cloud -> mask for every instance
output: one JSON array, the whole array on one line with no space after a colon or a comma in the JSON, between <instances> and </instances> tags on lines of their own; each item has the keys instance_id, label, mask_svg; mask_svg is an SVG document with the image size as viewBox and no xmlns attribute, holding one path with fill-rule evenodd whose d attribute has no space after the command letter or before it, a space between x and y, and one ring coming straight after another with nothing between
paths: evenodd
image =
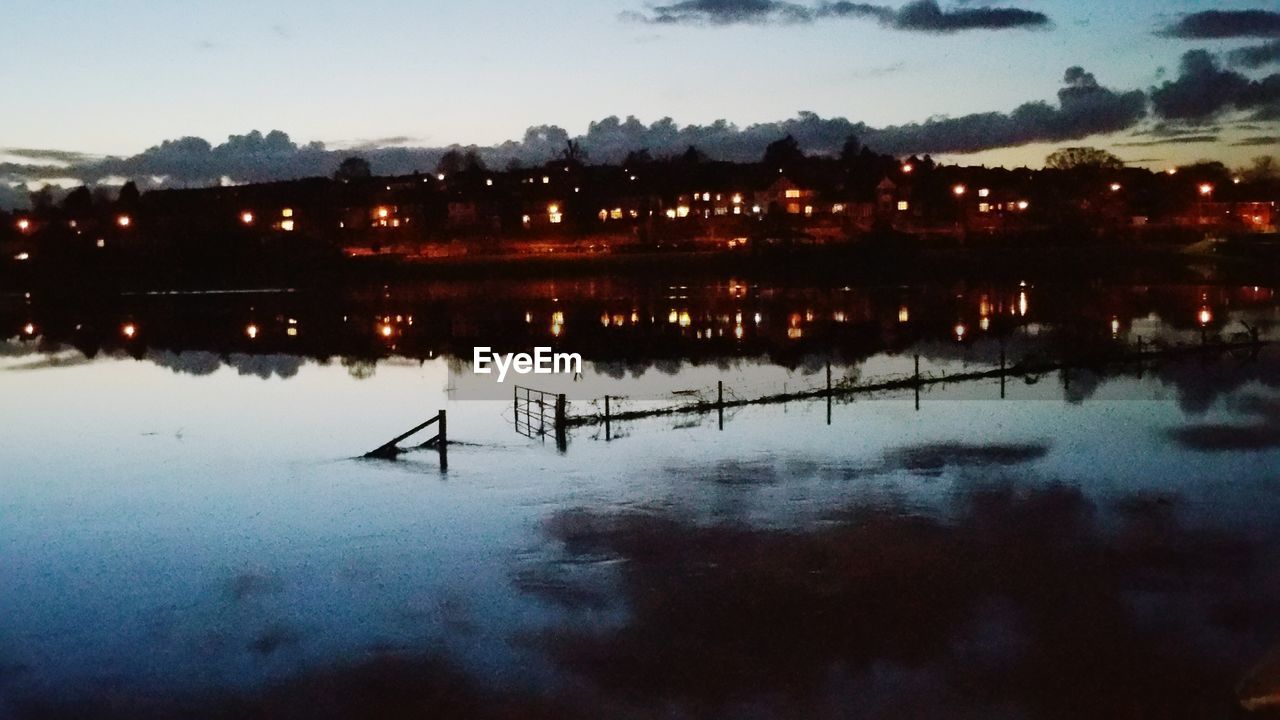
<instances>
[{"instance_id":1,"label":"cloud","mask_svg":"<svg viewBox=\"0 0 1280 720\"><path fill-rule=\"evenodd\" d=\"M0 156L6 156L46 162L71 164L85 162L95 156L89 154L73 151L53 149L21 148L0 147Z\"/></svg>"},{"instance_id":2,"label":"cloud","mask_svg":"<svg viewBox=\"0 0 1280 720\"><path fill-rule=\"evenodd\" d=\"M1259 80L1253 80L1237 72L1220 67L1218 61L1206 49L1190 50L1183 55L1178 78L1151 89L1151 98L1155 113L1163 119L1196 122L1209 121L1229 110L1269 109L1280 103L1280 74L1274 74Z\"/></svg>"},{"instance_id":3,"label":"cloud","mask_svg":"<svg viewBox=\"0 0 1280 720\"><path fill-rule=\"evenodd\" d=\"M1217 10L1211 10L1187 14L1158 33L1167 37L1187 39L1212 39L1242 37L1280 37L1280 12L1260 10L1226 11Z\"/></svg>"},{"instance_id":4,"label":"cloud","mask_svg":"<svg viewBox=\"0 0 1280 720\"><path fill-rule=\"evenodd\" d=\"M1168 144L1196 144L1216 142L1219 138L1219 135L1185 135L1181 136L1174 136L1148 141L1133 141L1121 142L1115 143L1119 147L1147 147L1162 146Z\"/></svg>"},{"instance_id":5,"label":"cloud","mask_svg":"<svg viewBox=\"0 0 1280 720\"><path fill-rule=\"evenodd\" d=\"M915 0L897 9L877 4L850 2L843 0L809 5L777 0L684 0L671 4L654 6L646 13L624 13L625 18L657 24L692 24L719 25L777 23L809 23L820 20L844 18L872 19L889 28L905 31L940 33L988 29L1042 28L1050 25L1049 18L1043 13L1021 9L984 7L944 9L934 0Z\"/></svg>"},{"instance_id":6,"label":"cloud","mask_svg":"<svg viewBox=\"0 0 1280 720\"><path fill-rule=\"evenodd\" d=\"M1233 146L1244 146L1248 147L1255 146L1280 146L1280 136L1255 136L1232 143Z\"/></svg>"},{"instance_id":7,"label":"cloud","mask_svg":"<svg viewBox=\"0 0 1280 720\"><path fill-rule=\"evenodd\" d=\"M1280 40L1275 40L1260 45L1250 46L1239 48L1228 53L1228 62L1234 66L1255 69L1274 64L1280 64Z\"/></svg>"},{"instance_id":8,"label":"cloud","mask_svg":"<svg viewBox=\"0 0 1280 720\"><path fill-rule=\"evenodd\" d=\"M808 153L835 155L851 134L878 152L897 154L926 153L967 153L1039 142L1058 142L1132 129L1146 117L1146 95L1141 91L1118 91L1100 85L1094 75L1077 66L1066 70L1056 103L1030 101L1008 112L988 112L955 117L934 117L919 123L878 127L840 117L825 118L808 111L790 119L741 127L724 119L704 125L679 125L669 117L647 124L632 116L622 119L614 115L591 123L584 134L575 136L555 124L529 127L521 139L476 149L490 167L504 167L513 162L526 166L539 165L558 156L570 139L580 143L593 163L619 162L631 151L647 148L654 157L677 155L693 145L715 160L757 161L768 144L790 133ZM410 147L385 143L405 138L386 138L377 146L331 149L318 142L299 144L280 130L233 135L217 146L197 136L168 140L130 157L93 158L63 167L16 163L0 163L0 178L14 185L47 177L71 177L92 185L133 178L144 188L160 186L185 187L330 176L344 158L356 153L369 161L375 174L391 175L433 171L444 152L457 147Z\"/></svg>"}]
</instances>

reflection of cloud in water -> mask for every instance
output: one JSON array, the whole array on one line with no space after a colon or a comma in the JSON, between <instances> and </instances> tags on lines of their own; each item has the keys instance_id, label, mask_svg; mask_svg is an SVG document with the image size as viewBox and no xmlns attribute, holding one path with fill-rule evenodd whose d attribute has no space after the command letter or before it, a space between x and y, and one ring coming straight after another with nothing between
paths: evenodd
<instances>
[{"instance_id":1,"label":"reflection of cloud in water","mask_svg":"<svg viewBox=\"0 0 1280 720\"><path fill-rule=\"evenodd\" d=\"M683 708L696 717L720 717L750 706L757 717L821 716L823 708L844 708L845 717L929 716L943 705L947 716L1106 717L1135 713L1147 717L1180 717L1191 706L1221 717L1232 710L1231 691L1243 668L1276 633L1280 599L1255 580L1254 547L1244 538L1184 525L1171 499L1138 498L1109 526L1098 521L1099 510L1076 489L1056 485L1032 490L987 485L959 496L949 522L915 515L898 508L850 507L827 523L805 530L700 524L663 512L569 510L552 516L546 528L570 559L615 559L627 619L618 627L566 624L543 633L540 643L560 666L609 697L652 707Z\"/></svg>"},{"instance_id":2,"label":"reflection of cloud in water","mask_svg":"<svg viewBox=\"0 0 1280 720\"><path fill-rule=\"evenodd\" d=\"M896 449L885 454L885 465L891 469L902 469L914 471L937 472L949 467L982 467L1019 465L1041 459L1048 453L1049 445L1042 443L970 444L957 443L934 443Z\"/></svg>"},{"instance_id":3,"label":"reflection of cloud in water","mask_svg":"<svg viewBox=\"0 0 1280 720\"><path fill-rule=\"evenodd\" d=\"M200 376L213 374L225 364L234 369L242 376L253 376L270 380L273 376L285 379L295 376L308 361L305 357L296 355L276 354L253 355L236 352L226 356L204 351L190 351L178 353L165 350L155 350L147 354L146 359L161 367L167 368L179 373Z\"/></svg>"},{"instance_id":4,"label":"reflection of cloud in water","mask_svg":"<svg viewBox=\"0 0 1280 720\"><path fill-rule=\"evenodd\" d=\"M1201 452L1234 452L1280 448L1280 398L1257 395L1245 395L1230 404L1233 409L1242 414L1255 417L1252 422L1218 423L1199 423L1169 430L1171 437L1184 447Z\"/></svg>"}]
</instances>

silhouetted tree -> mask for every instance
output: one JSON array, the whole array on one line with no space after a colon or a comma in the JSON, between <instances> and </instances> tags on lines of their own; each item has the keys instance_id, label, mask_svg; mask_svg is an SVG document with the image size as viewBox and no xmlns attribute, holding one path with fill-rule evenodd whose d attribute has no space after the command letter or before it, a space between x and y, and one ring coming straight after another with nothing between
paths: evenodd
<instances>
[{"instance_id":1,"label":"silhouetted tree","mask_svg":"<svg viewBox=\"0 0 1280 720\"><path fill-rule=\"evenodd\" d=\"M840 159L843 164L851 166L858 157L862 148L861 144L855 135L850 135L844 142L840 154Z\"/></svg>"},{"instance_id":2,"label":"silhouetted tree","mask_svg":"<svg viewBox=\"0 0 1280 720\"><path fill-rule=\"evenodd\" d=\"M1123 161L1108 151L1091 147L1070 147L1060 149L1049 155L1045 161L1046 168L1062 170L1071 170L1081 168L1106 169L1119 169L1124 167Z\"/></svg>"},{"instance_id":3,"label":"silhouetted tree","mask_svg":"<svg viewBox=\"0 0 1280 720\"><path fill-rule=\"evenodd\" d=\"M362 157L352 156L343 160L334 174L334 179L343 182L348 182L370 178L372 174L370 163Z\"/></svg>"},{"instance_id":4,"label":"silhouetted tree","mask_svg":"<svg viewBox=\"0 0 1280 720\"><path fill-rule=\"evenodd\" d=\"M709 158L694 145L690 145L681 157L681 161L687 164L697 164L705 161Z\"/></svg>"},{"instance_id":5,"label":"silhouetted tree","mask_svg":"<svg viewBox=\"0 0 1280 720\"><path fill-rule=\"evenodd\" d=\"M62 205L63 209L69 216L77 218L87 216L92 212L94 201L93 195L88 187L82 185L69 192L63 200Z\"/></svg>"},{"instance_id":6,"label":"silhouetted tree","mask_svg":"<svg viewBox=\"0 0 1280 720\"><path fill-rule=\"evenodd\" d=\"M436 168L436 172L447 176L459 173L464 169L465 163L465 159L463 153L455 147L447 151L441 158L437 164Z\"/></svg>"},{"instance_id":7,"label":"silhouetted tree","mask_svg":"<svg viewBox=\"0 0 1280 720\"><path fill-rule=\"evenodd\" d=\"M566 141L566 146L562 153L563 158L569 165L581 165L587 158L587 152L582 147L579 141L571 139Z\"/></svg>"},{"instance_id":8,"label":"silhouetted tree","mask_svg":"<svg viewBox=\"0 0 1280 720\"><path fill-rule=\"evenodd\" d=\"M627 168L644 165L654 161L650 152L646 147L641 149L629 151L623 162L623 167Z\"/></svg>"},{"instance_id":9,"label":"silhouetted tree","mask_svg":"<svg viewBox=\"0 0 1280 720\"><path fill-rule=\"evenodd\" d=\"M762 163L768 167L786 168L802 161L806 158L794 137L789 134L783 138L773 142L767 146L763 156Z\"/></svg>"},{"instance_id":10,"label":"silhouetted tree","mask_svg":"<svg viewBox=\"0 0 1280 720\"><path fill-rule=\"evenodd\" d=\"M1248 182L1265 182L1280 179L1280 165L1274 156L1259 156L1252 158L1250 166L1238 170L1241 177Z\"/></svg>"},{"instance_id":11,"label":"silhouetted tree","mask_svg":"<svg viewBox=\"0 0 1280 720\"><path fill-rule=\"evenodd\" d=\"M482 157L477 149L473 147L468 149L465 153L463 159L463 169L467 172L486 172L487 166Z\"/></svg>"},{"instance_id":12,"label":"silhouetted tree","mask_svg":"<svg viewBox=\"0 0 1280 720\"><path fill-rule=\"evenodd\" d=\"M40 189L29 194L29 201L32 211L37 214L47 214L55 205L55 201L52 186L46 185Z\"/></svg>"},{"instance_id":13,"label":"silhouetted tree","mask_svg":"<svg viewBox=\"0 0 1280 720\"><path fill-rule=\"evenodd\" d=\"M123 209L133 209L138 206L140 199L140 191L134 181L128 181L121 187L116 201L119 207Z\"/></svg>"}]
</instances>

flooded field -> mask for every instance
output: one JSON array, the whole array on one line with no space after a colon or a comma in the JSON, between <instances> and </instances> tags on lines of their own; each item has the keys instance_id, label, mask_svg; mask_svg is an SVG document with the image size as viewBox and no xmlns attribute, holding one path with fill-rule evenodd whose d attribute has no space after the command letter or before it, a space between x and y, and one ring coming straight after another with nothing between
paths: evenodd
<instances>
[{"instance_id":1,"label":"flooded field","mask_svg":"<svg viewBox=\"0 0 1280 720\"><path fill-rule=\"evenodd\" d=\"M482 283L366 288L326 301L284 291L211 295L133 295L71 305L16 294L0 304L0 428L0 717L1024 717L1228 717L1247 714L1241 701L1273 695L1280 677L1253 672L1280 641L1280 348L1280 296L1267 287L970 285L941 288L763 286L731 279L674 284L592 278L499 287ZM1063 369L865 394L859 393L569 428L565 443L517 434L510 387L470 373L471 347L482 344L512 352L543 344L583 354L582 376L519 381L566 397L571 415L649 410L715 398L721 382L731 400L822 389L916 376L938 378L1027 361L1060 363ZM449 414L449 470L428 450L385 462L359 456L443 409Z\"/></svg>"}]
</instances>

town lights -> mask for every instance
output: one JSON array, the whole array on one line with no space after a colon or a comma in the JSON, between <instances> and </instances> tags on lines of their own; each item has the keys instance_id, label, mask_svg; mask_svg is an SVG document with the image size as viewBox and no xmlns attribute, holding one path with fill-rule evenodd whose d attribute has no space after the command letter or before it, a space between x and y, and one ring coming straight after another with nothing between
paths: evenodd
<instances>
[{"instance_id":1,"label":"town lights","mask_svg":"<svg viewBox=\"0 0 1280 720\"><path fill-rule=\"evenodd\" d=\"M19 231L26 232L30 228L31 224L29 220L24 218L17 221L17 227Z\"/></svg>"},{"instance_id":2,"label":"town lights","mask_svg":"<svg viewBox=\"0 0 1280 720\"><path fill-rule=\"evenodd\" d=\"M1171 167L1166 170L1166 173L1171 176L1177 174L1178 170L1176 167Z\"/></svg>"},{"instance_id":3,"label":"town lights","mask_svg":"<svg viewBox=\"0 0 1280 720\"><path fill-rule=\"evenodd\" d=\"M31 336L35 335L36 331L35 325L31 323L27 323L23 328L23 334L27 336Z\"/></svg>"},{"instance_id":4,"label":"town lights","mask_svg":"<svg viewBox=\"0 0 1280 720\"><path fill-rule=\"evenodd\" d=\"M958 323L954 329L955 336L957 341L963 341L964 338L967 332L967 327L962 323Z\"/></svg>"},{"instance_id":5,"label":"town lights","mask_svg":"<svg viewBox=\"0 0 1280 720\"><path fill-rule=\"evenodd\" d=\"M1029 206L1029 202L1025 200L1017 202L1017 208L1021 211L1027 210Z\"/></svg>"},{"instance_id":6,"label":"town lights","mask_svg":"<svg viewBox=\"0 0 1280 720\"><path fill-rule=\"evenodd\" d=\"M1211 183L1203 183L1199 185L1198 190L1200 195L1205 197L1209 196L1213 193L1214 187Z\"/></svg>"},{"instance_id":7,"label":"town lights","mask_svg":"<svg viewBox=\"0 0 1280 720\"><path fill-rule=\"evenodd\" d=\"M953 187L952 191L955 196L959 197L963 196L967 192L967 188L962 184L958 184Z\"/></svg>"},{"instance_id":8,"label":"town lights","mask_svg":"<svg viewBox=\"0 0 1280 720\"><path fill-rule=\"evenodd\" d=\"M241 222L245 225L252 225L255 218L253 213L249 211L245 211L241 213L240 218Z\"/></svg>"},{"instance_id":9,"label":"town lights","mask_svg":"<svg viewBox=\"0 0 1280 720\"><path fill-rule=\"evenodd\" d=\"M133 339L136 337L138 330L137 326L133 323L127 323L122 326L121 331L122 335L127 339Z\"/></svg>"},{"instance_id":10,"label":"town lights","mask_svg":"<svg viewBox=\"0 0 1280 720\"><path fill-rule=\"evenodd\" d=\"M908 174L912 173L914 171L914 167L911 163L907 162L901 165L901 169L903 173Z\"/></svg>"},{"instance_id":11,"label":"town lights","mask_svg":"<svg viewBox=\"0 0 1280 720\"><path fill-rule=\"evenodd\" d=\"M117 219L117 224L122 228L126 228L130 226L132 222L130 216L126 215L120 215Z\"/></svg>"},{"instance_id":12,"label":"town lights","mask_svg":"<svg viewBox=\"0 0 1280 720\"><path fill-rule=\"evenodd\" d=\"M1213 321L1213 315L1210 309L1206 307L1202 307L1197 314L1197 320L1201 326L1207 326Z\"/></svg>"},{"instance_id":13,"label":"town lights","mask_svg":"<svg viewBox=\"0 0 1280 720\"><path fill-rule=\"evenodd\" d=\"M1122 185L1116 182L1112 182L1109 187L1112 192L1118 192L1122 189Z\"/></svg>"},{"instance_id":14,"label":"town lights","mask_svg":"<svg viewBox=\"0 0 1280 720\"><path fill-rule=\"evenodd\" d=\"M246 328L245 332L249 339L256 339L259 333L259 328L254 324L250 323Z\"/></svg>"},{"instance_id":15,"label":"town lights","mask_svg":"<svg viewBox=\"0 0 1280 720\"><path fill-rule=\"evenodd\" d=\"M390 323L384 323L379 326L378 333L384 338L391 338L394 333L394 329Z\"/></svg>"},{"instance_id":16,"label":"town lights","mask_svg":"<svg viewBox=\"0 0 1280 720\"><path fill-rule=\"evenodd\" d=\"M386 219L389 215L389 210L384 207L379 207L377 210L377 216L381 219Z\"/></svg>"}]
</instances>

